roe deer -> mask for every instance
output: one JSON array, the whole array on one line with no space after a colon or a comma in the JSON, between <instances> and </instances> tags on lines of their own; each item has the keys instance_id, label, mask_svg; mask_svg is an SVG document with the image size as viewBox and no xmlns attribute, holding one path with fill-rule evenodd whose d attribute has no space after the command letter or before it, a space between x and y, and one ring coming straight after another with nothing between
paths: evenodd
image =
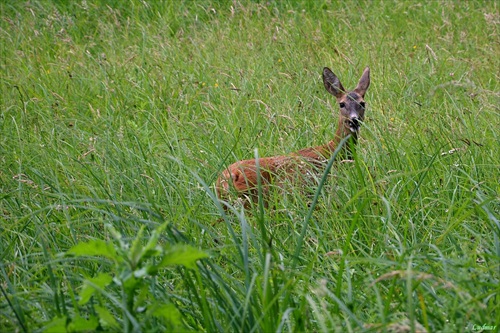
<instances>
[{"instance_id":1,"label":"roe deer","mask_svg":"<svg viewBox=\"0 0 500 333\"><path fill-rule=\"evenodd\" d=\"M351 138L347 141L339 154L342 158L351 159L353 150L357 141L360 125L364 118L365 106L364 96L370 84L370 68L366 67L355 89L351 91L345 91L339 79L330 69L325 67L322 74L324 86L329 93L336 97L340 110L337 129L333 139L325 145L306 148L290 154L281 156L259 158L239 161L227 167L218 178L215 185L218 198L222 200L231 199L231 193L237 194L238 199L245 199L245 208L251 201L258 202L258 182L259 172L263 198L267 195L271 184L281 186L286 179L299 176L310 176L319 172L332 155L340 142L350 134Z\"/></svg>"}]
</instances>

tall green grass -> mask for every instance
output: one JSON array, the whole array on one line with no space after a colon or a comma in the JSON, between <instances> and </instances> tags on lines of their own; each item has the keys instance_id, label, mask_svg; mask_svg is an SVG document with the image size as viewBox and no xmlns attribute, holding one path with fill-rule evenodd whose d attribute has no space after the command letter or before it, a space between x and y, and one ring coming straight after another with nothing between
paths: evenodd
<instances>
[{"instance_id":1,"label":"tall green grass","mask_svg":"<svg viewBox=\"0 0 500 333\"><path fill-rule=\"evenodd\" d=\"M1 67L0 152L0 328L4 331L226 331L253 332L464 331L499 331L500 227L499 10L495 2L375 2L286 1L280 2L186 1L129 1L7 1L0 4ZM303 189L272 197L272 209L257 206L248 212L236 207L225 212L213 193L213 182L224 167L239 159L277 155L328 142L335 131L337 107L323 87L319 76L324 65L333 69L345 87L353 88L366 65L371 67L372 83L366 97L368 107L354 163L335 163L317 195L313 205Z\"/></svg>"}]
</instances>

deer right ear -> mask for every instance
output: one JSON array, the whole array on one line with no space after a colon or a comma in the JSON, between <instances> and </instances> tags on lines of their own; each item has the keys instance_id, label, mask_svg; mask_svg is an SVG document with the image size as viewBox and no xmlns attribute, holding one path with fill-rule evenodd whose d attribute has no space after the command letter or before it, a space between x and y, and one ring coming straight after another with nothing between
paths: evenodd
<instances>
[{"instance_id":1,"label":"deer right ear","mask_svg":"<svg viewBox=\"0 0 500 333\"><path fill-rule=\"evenodd\" d=\"M358 85L354 91L355 91L361 95L364 99L364 96L370 84L370 68L368 67L366 67L359 81Z\"/></svg>"},{"instance_id":2,"label":"deer right ear","mask_svg":"<svg viewBox=\"0 0 500 333\"><path fill-rule=\"evenodd\" d=\"M329 93L333 95L337 98L340 98L343 94L344 96L345 91L340 81L337 77L329 68L325 67L323 70L323 82L326 89Z\"/></svg>"}]
</instances>

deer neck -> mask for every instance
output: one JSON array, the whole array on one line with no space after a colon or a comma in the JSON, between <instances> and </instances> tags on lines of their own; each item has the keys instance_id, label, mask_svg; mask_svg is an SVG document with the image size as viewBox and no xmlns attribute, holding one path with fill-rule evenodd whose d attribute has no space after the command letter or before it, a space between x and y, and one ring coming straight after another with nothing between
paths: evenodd
<instances>
[{"instance_id":1,"label":"deer neck","mask_svg":"<svg viewBox=\"0 0 500 333\"><path fill-rule=\"evenodd\" d=\"M338 126L333 140L332 140L327 144L329 149L330 154L328 157L332 155L339 145L341 141L349 135L351 135L350 139L345 143L338 155L338 159L352 159L354 150L358 140L358 132L351 132L349 128L345 126L343 121L339 118Z\"/></svg>"},{"instance_id":2,"label":"deer neck","mask_svg":"<svg viewBox=\"0 0 500 333\"><path fill-rule=\"evenodd\" d=\"M339 120L338 126L335 135L333 139L326 144L321 146L306 148L298 151L295 155L301 156L307 159L310 159L318 161L327 160L332 156L334 152L337 148L342 140L350 134L352 134L350 138L344 145L342 149L339 153L337 158L342 160L347 159L352 159L352 155L356 144L357 144L358 134L357 132L351 132L344 124L342 120Z\"/></svg>"}]
</instances>

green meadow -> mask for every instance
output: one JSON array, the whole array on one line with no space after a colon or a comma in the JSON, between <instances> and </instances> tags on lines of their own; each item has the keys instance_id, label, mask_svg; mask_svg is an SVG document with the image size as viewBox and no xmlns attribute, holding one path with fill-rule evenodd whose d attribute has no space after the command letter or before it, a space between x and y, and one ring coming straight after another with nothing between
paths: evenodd
<instances>
[{"instance_id":1,"label":"green meadow","mask_svg":"<svg viewBox=\"0 0 500 333\"><path fill-rule=\"evenodd\" d=\"M499 332L500 323L500 9L497 1L272 1L6 0L1 2L0 39L0 332ZM367 107L353 164L334 162L317 186L272 196L270 208L259 205L245 211L239 206L225 211L215 195L213 183L224 168L237 160L285 154L331 141L337 125L338 103L324 88L320 75L324 66L331 68L347 89L353 89L366 66L371 67L371 85L365 97Z\"/></svg>"}]
</instances>

